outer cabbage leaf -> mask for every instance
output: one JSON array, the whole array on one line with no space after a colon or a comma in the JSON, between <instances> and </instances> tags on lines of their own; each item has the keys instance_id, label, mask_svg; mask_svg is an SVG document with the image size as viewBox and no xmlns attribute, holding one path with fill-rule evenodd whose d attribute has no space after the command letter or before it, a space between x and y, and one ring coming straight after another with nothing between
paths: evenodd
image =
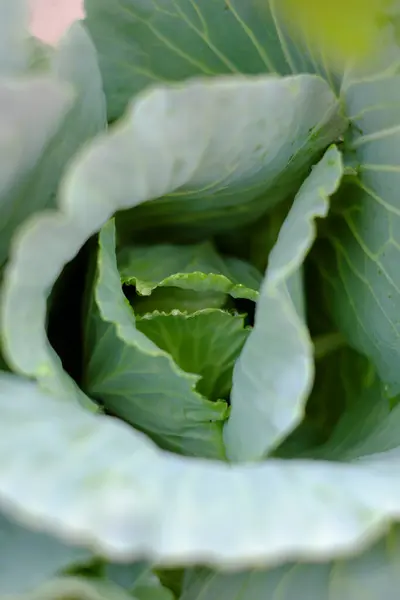
<instances>
[{"instance_id":1,"label":"outer cabbage leaf","mask_svg":"<svg viewBox=\"0 0 400 600\"><path fill-rule=\"evenodd\" d=\"M22 221L29 213L30 209L25 196L22 206L15 207L15 189L19 189L27 180L39 161L45 148L61 124L72 102L72 91L68 85L48 77L38 77L19 80L0 80L0 151L2 158L0 172L0 266L4 263L13 231L8 222L10 212L14 211L14 221Z\"/></svg>"},{"instance_id":2,"label":"outer cabbage leaf","mask_svg":"<svg viewBox=\"0 0 400 600\"><path fill-rule=\"evenodd\" d=\"M218 574L202 569L190 574L181 600L240 600L244 598L248 600L272 600L276 598L283 600L308 600L312 599L325 600L379 600L383 598L390 600L396 600L400 583L400 533L398 528L393 528L386 538L362 555L347 559L343 558L331 563L292 563L269 571L257 570L228 575Z\"/></svg>"},{"instance_id":3,"label":"outer cabbage leaf","mask_svg":"<svg viewBox=\"0 0 400 600\"><path fill-rule=\"evenodd\" d=\"M232 600L244 598L251 600L279 598L290 600L308 600L313 597L322 600L377 600L384 597L395 600L398 596L400 556L400 530L397 526L390 529L381 541L363 553L355 556L342 555L337 560L330 562L317 562L289 563L277 568L263 571L259 569L231 575L226 575L203 569L188 571L181 600L210 599ZM373 463L374 459L382 466L397 463L399 459L400 407L399 403L391 410L389 401L378 378L370 368L364 368L364 377L355 382L351 370L356 364L357 357L353 356L353 360L349 359L350 369L343 363L342 369L336 372L336 378L346 378L346 400L347 408L328 442L320 450L309 453L316 459L350 461L354 464ZM366 498L373 490L365 490Z\"/></svg>"},{"instance_id":4,"label":"outer cabbage leaf","mask_svg":"<svg viewBox=\"0 0 400 600\"><path fill-rule=\"evenodd\" d=\"M13 3L8 0L0 0L0 73L1 77L8 77L23 73L28 65L29 61L29 50L28 35L29 13L27 0L13 0Z\"/></svg>"},{"instance_id":5,"label":"outer cabbage leaf","mask_svg":"<svg viewBox=\"0 0 400 600\"><path fill-rule=\"evenodd\" d=\"M326 153L302 186L282 227L276 244L270 254L267 269L258 300L254 327L235 366L231 399L232 408L230 418L224 428L224 436L228 457L233 460L249 460L260 459L300 423L304 415L304 407L313 383L314 367L312 342L302 312L298 307L302 305L301 272L302 264L316 236L315 218L326 216L329 206L329 197L338 189L343 171L341 155L333 146ZM300 301L296 301L290 281L300 276Z\"/></svg>"},{"instance_id":6,"label":"outer cabbage leaf","mask_svg":"<svg viewBox=\"0 0 400 600\"><path fill-rule=\"evenodd\" d=\"M190 242L252 222L283 200L295 193L315 160L328 145L340 137L347 125L341 114L341 106L326 83L317 76L301 75L291 78L263 77L257 78L235 77L231 78L195 80L175 87L175 95L167 95L171 105L171 117L167 120L170 126L177 117L177 131L182 133L182 126L186 128L185 139L190 135L198 151L203 144L211 142L208 148L204 147L200 161L188 180L183 179L180 185L168 190L161 188L151 201L117 215L117 228L121 243L128 242L134 233L159 239L182 239ZM154 110L160 117L160 122L152 115L152 127L160 132L164 131L166 125L161 108L161 96L156 94L158 106ZM175 168L179 174L187 160L183 157L183 164L177 162ZM150 126L143 114L143 127L146 131Z\"/></svg>"},{"instance_id":7,"label":"outer cabbage leaf","mask_svg":"<svg viewBox=\"0 0 400 600\"><path fill-rule=\"evenodd\" d=\"M99 247L97 263L97 273L92 300L87 318L85 388L91 396L99 399L106 410L146 432L163 447L185 454L223 459L225 455L222 437L222 421L227 417L227 406L225 402L210 402L194 390L199 377L182 371L168 353L161 349L136 328L133 312L123 295L115 253L115 228L112 220L102 230L99 237Z\"/></svg>"},{"instance_id":8,"label":"outer cabbage leaf","mask_svg":"<svg viewBox=\"0 0 400 600\"><path fill-rule=\"evenodd\" d=\"M80 24L75 24L51 57L49 68L42 71L52 77L47 84L39 80L27 79L19 83L3 83L1 118L5 120L2 129L2 156L7 157L2 163L2 174L0 182L0 208L1 212L0 239L0 264L5 260L12 235L19 224L34 212L54 204L60 178L66 165L82 144L106 126L105 103L101 80L94 48L88 36ZM65 98L67 83L75 92L74 102Z\"/></svg>"},{"instance_id":9,"label":"outer cabbage leaf","mask_svg":"<svg viewBox=\"0 0 400 600\"><path fill-rule=\"evenodd\" d=\"M79 562L90 557L89 551L64 544L59 540L42 533L27 529L8 519L4 515L0 515L0 545L2 552L0 564L0 592L2 599L5 595L25 592L35 587L50 578L56 576L58 572L75 562Z\"/></svg>"},{"instance_id":10,"label":"outer cabbage leaf","mask_svg":"<svg viewBox=\"0 0 400 600\"><path fill-rule=\"evenodd\" d=\"M250 74L273 73L287 74L305 72L319 72L316 62L294 45L284 26L278 3L274 0L200 0L168 0L144 2L140 0L117 0L111 3L106 0L85 0L86 23L98 51L101 69L105 84L109 114L111 121L121 115L131 97L149 85L183 80L194 75L205 76L245 73Z\"/></svg>"},{"instance_id":11,"label":"outer cabbage leaf","mask_svg":"<svg viewBox=\"0 0 400 600\"><path fill-rule=\"evenodd\" d=\"M2 600L64 600L68 599L79 600L142 600L138 597L134 596L118 586L108 581L93 578L73 577L61 577L44 583L36 589L24 594L4 596ZM158 600L158 596L154 596L154 600ZM147 600L153 600L150 595Z\"/></svg>"},{"instance_id":12,"label":"outer cabbage leaf","mask_svg":"<svg viewBox=\"0 0 400 600\"><path fill-rule=\"evenodd\" d=\"M0 438L0 501L6 510L40 527L66 535L72 541L94 545L100 554L115 560L149 557L152 561L183 565L197 562L237 568L299 558L320 560L361 548L400 514L400 471L399 452L375 459L346 464L323 461L292 461L272 460L256 465L232 466L222 462L186 458L160 451L148 438L116 419L90 413L78 404L65 402L40 390L33 382L10 375L1 375L0 386L2 434ZM39 468L41 475L39 485L36 473Z\"/></svg>"},{"instance_id":13,"label":"outer cabbage leaf","mask_svg":"<svg viewBox=\"0 0 400 600\"><path fill-rule=\"evenodd\" d=\"M400 230L400 208L398 190L400 179L400 78L398 71L399 50L396 46L392 62L372 77L349 76L343 92L347 113L350 117L351 127L347 141L347 160L358 174L350 179L341 194L342 198L338 205L337 219L333 221L328 232L330 247L323 262L321 257L321 269L326 279L326 291L337 323L353 346L367 355L376 366L383 381L389 385L390 394L395 395L400 391L398 368L400 356L400 328L398 314L400 295L400 270L399 266Z\"/></svg>"}]
</instances>

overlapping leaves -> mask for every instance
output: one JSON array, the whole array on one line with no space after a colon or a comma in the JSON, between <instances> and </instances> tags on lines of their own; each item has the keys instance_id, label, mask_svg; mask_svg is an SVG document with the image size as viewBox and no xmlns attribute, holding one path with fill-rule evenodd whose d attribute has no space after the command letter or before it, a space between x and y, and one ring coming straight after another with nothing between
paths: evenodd
<instances>
[{"instance_id":1,"label":"overlapping leaves","mask_svg":"<svg viewBox=\"0 0 400 600\"><path fill-rule=\"evenodd\" d=\"M213 75L171 87L161 85L137 96L120 124L91 143L68 168L61 188L60 175L81 144L105 126L103 96L93 46L79 25L57 53L37 62L34 69L51 68L50 84L62 98L52 122L39 100L32 103L44 125L32 139L32 127L25 128L21 154L9 152L9 139L5 136L4 184L9 232L4 238L3 262L13 230L32 211L52 204L59 189L59 211L30 219L16 237L5 279L1 324L8 364L34 381L8 374L0 375L0 501L4 510L25 523L67 537L69 543L83 544L111 559L133 559L139 556L180 566L199 561L240 568L284 560L333 558L345 551L358 550L400 516L398 410L392 397L398 392L396 229L398 75L393 64L382 76L348 81L343 91L352 126L343 146L352 178L333 201L334 218L323 228L332 256L321 264L335 320L352 344L372 358L382 379L361 386L359 402L344 403L345 414L324 446L306 449L311 460L280 460L236 466L199 457L224 458L221 430L211 453L201 435L227 416L226 404L217 402L230 386L230 376L219 382L192 353L179 354L179 336L195 315L179 310L171 341L164 338L171 333L171 314L144 310L137 320L123 296L115 255L114 225L111 221L100 231L92 328L88 328L86 388L107 411L126 419L133 427L109 416L90 413L75 400L97 409L65 373L46 336L48 293L66 263L75 257L82 245L118 210L117 225L119 242L154 228L173 237L177 230L197 239L254 220L300 190L271 255L258 304L256 322L237 364L232 395L232 413L224 438L231 459L260 459L299 424L312 382L313 361L301 267L315 236L313 219L327 215L327 198L336 191L342 172L340 153L334 146L319 160L327 145L341 140L346 127L339 101L323 80L310 75L245 77L238 74L314 70L314 65L289 42L273 2L259 9L254 2L155 2L87 0L87 25L99 53L111 120L121 115L130 97L154 81L180 81L192 75ZM343 579L336 577L338 565L289 565L274 571L216 577L208 581L210 594L236 599L239 587L246 596L332 594L358 594L357 585L379 565L386 579L369 580L364 592L373 595L378 587L394 595L399 540L395 529L380 546L346 565ZM171 286L220 286L218 293L235 295L244 282L249 299L256 299L255 287L244 281L238 276L210 273L168 273L155 278L135 272L132 280L140 293L151 291L150 299L175 301ZM38 590L40 598L72 594L90 598L126 597L125 590L65 578ZM128 416L126 399L143 385L158 403L169 394L162 413L142 397ZM225 318L243 334L243 322L223 306L202 308L204 319ZM177 400L180 411L178 444L161 428L176 420L170 405ZM21 73L31 62L22 45L6 67ZM187 582L183 597L208 596L200 579ZM63 79L75 84L79 95L60 130L69 98ZM198 457L189 458L166 453L135 428L145 430L161 446ZM119 407L109 406L111 373ZM129 595L147 598L149 582ZM188 433L190 419L201 413L200 423ZM28 183L33 203L24 204ZM200 445L185 444L199 433ZM162 599L171 596L155 582ZM28 114L25 94L22 115ZM275 345L271 354L266 338ZM15 216L16 205L25 208Z\"/></svg>"},{"instance_id":2,"label":"overlapping leaves","mask_svg":"<svg viewBox=\"0 0 400 600\"><path fill-rule=\"evenodd\" d=\"M4 263L12 235L17 227L34 212L53 205L60 178L66 165L81 145L105 127L105 104L101 80L93 45L82 27L78 23L71 30L55 52L50 55L48 64L34 70L33 74L25 79L3 80L1 84L2 154L2 163L0 185L0 211L1 219L0 264ZM18 54L17 42L25 48L26 64L31 57L32 47L22 33L14 31L15 41L6 54ZM1 21L8 33L17 27ZM10 15L21 9L20 2L16 2L16 6L10 11Z\"/></svg>"},{"instance_id":3,"label":"overlapping leaves","mask_svg":"<svg viewBox=\"0 0 400 600\"><path fill-rule=\"evenodd\" d=\"M95 43L105 84L109 117L112 121L121 116L130 98L150 86L183 81L194 76L205 76L209 79L219 75L320 73L319 68L314 60L309 60L301 49L293 44L286 32L277 2L207 0L200 2L188 2L184 0L152 1L145 4L139 0L120 0L111 4L105 0L85 0L86 25ZM155 230L155 237L159 236L159 230L177 238L202 237L249 222L254 222L266 209L271 208L288 195L296 193L303 180L305 160L311 166L305 146L298 154L299 145L294 145L285 157L279 150L283 133L282 124L277 137L273 132L275 122L268 122L268 134L256 144L248 148L250 156L263 162L266 155L284 160L289 171L266 189L254 181L243 186L234 194L231 185L232 170L237 171L238 157L233 156L220 180L215 180L203 188L179 190L161 201L157 200L124 214L118 223L120 234L128 236L134 231ZM243 147L244 136L240 129L240 123L228 111L239 110L239 105L251 111L252 102L243 97L225 100L226 113L222 118L230 120L229 141L232 147ZM308 124L304 115L297 114L292 119L287 115L286 124L292 131L301 126L310 135L306 145L315 149L315 142L319 139L318 130ZM277 104L270 106L271 97L264 105L264 114L277 114ZM209 170L218 166L218 154L209 154ZM320 91L314 90L313 103L319 97ZM273 177L274 163L270 162L269 174ZM261 121L257 126L261 134L263 126ZM112 34L116 31L120 32L117 38ZM283 97L278 102L283 107ZM314 113L315 107L309 109Z\"/></svg>"},{"instance_id":4,"label":"overlapping leaves","mask_svg":"<svg viewBox=\"0 0 400 600\"><path fill-rule=\"evenodd\" d=\"M193 179L201 187L217 175L202 157L216 143L221 168L230 161L233 150L224 136L229 121L216 119L213 129L203 128L201 119L226 113L226 94L260 98L249 113L239 115L246 124L258 119L256 108L282 80L237 78L233 81L191 82L179 90L159 88L136 101L122 124L93 143L69 173L61 202L62 213L35 219L19 238L7 274L2 315L8 354L20 370L35 377L56 396L47 396L31 383L3 378L1 389L7 399L12 392L19 402L2 404L2 416L0 498L50 529L66 528L81 541L95 542L103 554L122 558L139 553L178 564L205 560L233 566L303 554L336 554L346 547L357 547L364 541L366 532L377 532L398 510L397 465L338 465L333 463L271 460L258 465L240 467L164 454L141 434L114 419L89 413L83 408L66 401L68 393L44 334L44 318L47 292L62 266L115 210L178 188ZM253 167L246 159L231 184L253 176ZM42 481L52 481L52 486L36 486L36 461L40 460ZM159 121L160 129L145 128L143 124ZM51 424L52 436L41 435ZM337 136L335 114L331 134ZM213 490L213 501L209 503L209 489ZM297 480L295 497L291 492Z\"/></svg>"},{"instance_id":5,"label":"overlapping leaves","mask_svg":"<svg viewBox=\"0 0 400 600\"><path fill-rule=\"evenodd\" d=\"M136 327L160 347L169 353L178 365L186 372L201 375L196 387L206 398L215 400L228 398L232 385L232 373L234 364L250 331L246 324L250 319L244 308L238 314L234 299L248 300L247 307L251 314L258 296L258 291L262 277L259 271L246 261L221 255L210 242L188 246L178 245L131 246L123 250L119 262L121 278L136 315Z\"/></svg>"},{"instance_id":6,"label":"overlapping leaves","mask_svg":"<svg viewBox=\"0 0 400 600\"><path fill-rule=\"evenodd\" d=\"M146 437L113 418L94 415L82 408L43 393L32 383L5 374L1 379L2 407L4 430L0 446L0 496L10 509L23 513L28 520L56 530L67 531L69 536L90 544L94 542L103 555L122 559L144 553L154 559L180 564L208 561L231 566L299 556L318 557L335 555L347 548L357 547L399 513L399 463L395 457L347 465L322 461L289 461L271 460L254 466L232 467L222 463L188 459L160 451ZM36 471L41 466L41 486L37 485ZM209 487L213 490L213 501L209 502ZM7 403L10 394L14 395L15 403ZM296 495L291 494L296 481Z\"/></svg>"},{"instance_id":7,"label":"overlapping leaves","mask_svg":"<svg viewBox=\"0 0 400 600\"><path fill-rule=\"evenodd\" d=\"M223 402L210 402L196 391L195 387L199 377L181 370L170 355L158 347L135 326L134 315L123 295L115 254L115 233L113 221L101 231L99 243L98 272L93 301L89 308L86 344L87 365L85 378L87 392L99 400L107 410L149 434L163 447L190 455L222 459L225 455L222 438L222 423L227 415L227 405Z\"/></svg>"},{"instance_id":8,"label":"overlapping leaves","mask_svg":"<svg viewBox=\"0 0 400 600\"><path fill-rule=\"evenodd\" d=\"M283 79L270 77L251 79L240 77L231 79L191 81L180 88L157 88L145 94L133 103L125 119L107 136L100 136L74 166L66 182L60 200L62 213L35 218L26 226L9 268L5 300L3 304L4 343L13 366L21 372L46 379L48 386L64 394L65 378L55 375L53 354L42 331L46 312L46 295L64 264L74 257L82 245L114 212L187 186L199 190L216 187L233 164L236 168L224 184L238 200L243 189L256 185L266 190L274 187L281 177L290 178L286 157L293 155L293 147L298 148L297 158L304 168L329 140L333 141L346 125L340 115L340 105L325 83L312 75ZM265 148L264 144L270 144L273 154L266 152L261 162L259 156L249 153L249 148ZM242 145L233 145L231 135L242 134ZM273 127L282 118L282 127L287 127L287 136ZM288 123L293 119L297 119L293 130ZM290 163L295 170L297 176L299 164ZM242 112L243 103L249 106L248 112ZM218 197L210 197L214 205L218 203ZM285 96L287 104L281 104Z\"/></svg>"}]
</instances>

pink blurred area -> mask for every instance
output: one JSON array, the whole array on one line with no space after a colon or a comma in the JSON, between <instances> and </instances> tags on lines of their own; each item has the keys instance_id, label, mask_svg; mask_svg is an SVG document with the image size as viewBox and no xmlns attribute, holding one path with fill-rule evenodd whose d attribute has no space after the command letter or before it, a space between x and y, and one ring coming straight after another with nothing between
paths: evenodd
<instances>
[{"instance_id":1,"label":"pink blurred area","mask_svg":"<svg viewBox=\"0 0 400 600\"><path fill-rule=\"evenodd\" d=\"M56 44L63 33L73 21L83 16L83 0L30 0L31 18L31 30L33 34L49 44Z\"/></svg>"}]
</instances>

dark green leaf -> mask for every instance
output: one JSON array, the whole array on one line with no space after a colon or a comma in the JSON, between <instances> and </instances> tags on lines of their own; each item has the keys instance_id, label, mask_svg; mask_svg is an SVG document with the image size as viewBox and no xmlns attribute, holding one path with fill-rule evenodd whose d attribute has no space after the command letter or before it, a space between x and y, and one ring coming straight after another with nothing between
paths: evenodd
<instances>
[{"instance_id":1,"label":"dark green leaf","mask_svg":"<svg viewBox=\"0 0 400 600\"><path fill-rule=\"evenodd\" d=\"M206 309L189 315L174 311L170 314L152 313L136 320L137 329L141 331L159 347L169 353L178 365L186 372L198 374L201 378L197 385L197 391L210 400L216 400L228 397L231 388L233 367L249 333L249 329L245 328L243 317L230 314L221 310Z\"/></svg>"},{"instance_id":2,"label":"dark green leaf","mask_svg":"<svg viewBox=\"0 0 400 600\"><path fill-rule=\"evenodd\" d=\"M178 81L196 75L214 76L221 74L239 74L318 72L316 64L295 47L284 28L273 1L205 0L189 2L185 0L144 1L140 0L85 0L86 23L98 50L102 72L105 82L110 120L120 116L131 97L149 85Z\"/></svg>"}]
</instances>

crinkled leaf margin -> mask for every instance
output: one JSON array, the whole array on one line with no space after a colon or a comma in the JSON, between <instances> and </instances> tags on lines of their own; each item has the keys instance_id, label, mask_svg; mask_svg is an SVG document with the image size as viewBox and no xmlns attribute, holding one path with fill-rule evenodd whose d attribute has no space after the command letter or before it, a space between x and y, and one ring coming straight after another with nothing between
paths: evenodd
<instances>
[{"instance_id":1,"label":"crinkled leaf margin","mask_svg":"<svg viewBox=\"0 0 400 600\"><path fill-rule=\"evenodd\" d=\"M226 418L228 407L225 402L212 402L201 396L195 389L199 376L183 371L168 352L161 349L136 327L134 314L123 293L115 256L115 225L112 219L100 230L97 259L97 275L94 282L93 301L89 306L86 330L86 351L85 388L91 396L98 398L106 410L150 435L161 447L188 455L220 459L226 459L222 435L222 423Z\"/></svg>"}]
</instances>

